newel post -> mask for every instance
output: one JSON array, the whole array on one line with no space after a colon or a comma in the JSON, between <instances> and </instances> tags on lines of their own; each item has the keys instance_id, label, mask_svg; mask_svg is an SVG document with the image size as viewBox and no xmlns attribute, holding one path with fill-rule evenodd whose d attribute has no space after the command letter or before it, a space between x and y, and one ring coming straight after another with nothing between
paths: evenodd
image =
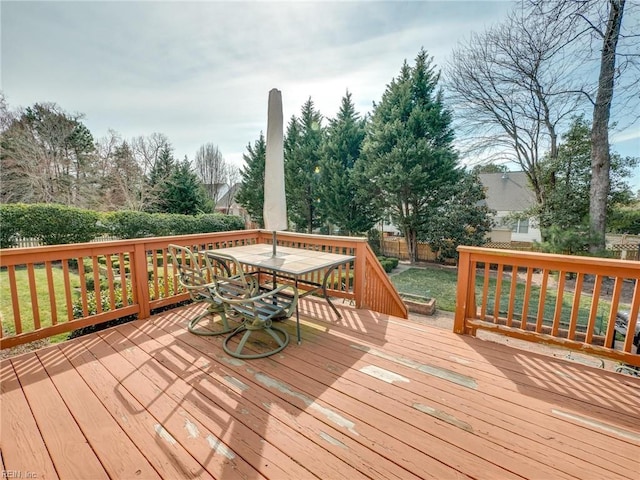
<instances>
[{"instance_id":1,"label":"newel post","mask_svg":"<svg viewBox=\"0 0 640 480\"><path fill-rule=\"evenodd\" d=\"M144 242L136 243L133 253L134 257L130 263L132 268L132 288L136 295L140 311L138 315L138 319L145 319L150 317L150 300L148 280L147 254Z\"/></svg>"},{"instance_id":2,"label":"newel post","mask_svg":"<svg viewBox=\"0 0 640 480\"><path fill-rule=\"evenodd\" d=\"M465 322L467 311L467 303L469 298L468 289L471 288L469 283L471 279L470 270L471 263L470 258L470 252L462 250L461 247L458 247L459 256L458 265L458 271L456 295L456 303L453 332L459 334L465 334Z\"/></svg>"},{"instance_id":3,"label":"newel post","mask_svg":"<svg viewBox=\"0 0 640 480\"><path fill-rule=\"evenodd\" d=\"M365 290L365 280L366 270L367 250L368 244L365 242L358 242L356 245L356 256L354 268L355 269L354 276L354 288L355 304L356 308L364 308Z\"/></svg>"}]
</instances>

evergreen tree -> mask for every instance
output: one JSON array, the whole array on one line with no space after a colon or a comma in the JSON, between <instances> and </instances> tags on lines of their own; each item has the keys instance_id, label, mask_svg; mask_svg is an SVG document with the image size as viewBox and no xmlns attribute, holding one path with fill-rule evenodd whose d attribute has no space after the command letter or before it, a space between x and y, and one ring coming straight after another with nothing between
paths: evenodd
<instances>
[{"instance_id":1,"label":"evergreen tree","mask_svg":"<svg viewBox=\"0 0 640 480\"><path fill-rule=\"evenodd\" d=\"M354 166L361 153L362 143L365 136L365 121L357 114L349 92L343 97L340 110L335 119L330 120L326 133L322 162L320 166L321 174L321 194L323 211L328 222L335 224L343 231L348 234L366 232L371 229L376 221L376 217L372 210L372 203L369 195L360 195L354 173Z\"/></svg>"},{"instance_id":2,"label":"evergreen tree","mask_svg":"<svg viewBox=\"0 0 640 480\"><path fill-rule=\"evenodd\" d=\"M315 109L311 97L302 107L300 119L292 118L288 126L284 145L285 157L285 168L288 215L298 230L305 230L310 233L321 224L320 183L321 148L323 141L322 115Z\"/></svg>"},{"instance_id":3,"label":"evergreen tree","mask_svg":"<svg viewBox=\"0 0 640 480\"><path fill-rule=\"evenodd\" d=\"M203 186L196 173L192 170L191 165L186 156L183 161L178 163L174 168L172 173L163 185L164 204L165 212L189 215L193 215L204 212L208 213L212 211L212 204Z\"/></svg>"},{"instance_id":4,"label":"evergreen tree","mask_svg":"<svg viewBox=\"0 0 640 480\"><path fill-rule=\"evenodd\" d=\"M176 168L176 163L173 155L171 146L165 141L160 149L156 160L149 173L147 182L151 193L147 204L145 210L152 213L157 212L168 212L167 199L168 180Z\"/></svg>"},{"instance_id":5,"label":"evergreen tree","mask_svg":"<svg viewBox=\"0 0 640 480\"><path fill-rule=\"evenodd\" d=\"M545 241L544 247L549 251L560 253L571 253L584 252L594 240L589 230L590 186L592 178L591 159L591 124L581 116L574 119L569 130L562 138L556 158L546 157L541 164L541 176L547 199L544 205L537 208L532 213L538 216ZM612 151L610 157L611 168L610 177L610 187L607 199L607 214L611 213L612 209L629 204L633 199L633 193L627 182L632 168L638 164L638 157L623 157Z\"/></svg>"},{"instance_id":6,"label":"evergreen tree","mask_svg":"<svg viewBox=\"0 0 640 480\"><path fill-rule=\"evenodd\" d=\"M236 199L240 205L242 205L249 214L254 222L258 223L260 228L264 227L263 213L264 197L264 183L266 148L266 142L262 131L259 137L252 146L251 142L247 146L247 152L243 154L243 159L245 163L241 170L242 183L236 195Z\"/></svg>"},{"instance_id":7,"label":"evergreen tree","mask_svg":"<svg viewBox=\"0 0 640 480\"><path fill-rule=\"evenodd\" d=\"M419 233L419 239L426 241L441 260L457 258L456 246L461 245L483 245L486 241L486 237L492 227L492 217L495 211L490 211L486 204L485 189L475 172L471 173L465 173L459 181L439 190L442 200L433 211L429 212L429 217L438 219L426 224L424 229Z\"/></svg>"},{"instance_id":8,"label":"evergreen tree","mask_svg":"<svg viewBox=\"0 0 640 480\"><path fill-rule=\"evenodd\" d=\"M430 223L440 221L434 213L447 198L442 192L447 190L461 178L462 172L457 163L457 155L453 148L454 133L451 124L452 120L450 111L444 106L441 91L436 91L439 76L426 52L422 49L418 54L413 69L405 62L398 76L387 86L380 103L375 105L359 164L361 188L377 199L380 206L390 213L394 222L403 233L407 241L409 257L413 263L416 258L418 236L427 229Z\"/></svg>"}]
</instances>

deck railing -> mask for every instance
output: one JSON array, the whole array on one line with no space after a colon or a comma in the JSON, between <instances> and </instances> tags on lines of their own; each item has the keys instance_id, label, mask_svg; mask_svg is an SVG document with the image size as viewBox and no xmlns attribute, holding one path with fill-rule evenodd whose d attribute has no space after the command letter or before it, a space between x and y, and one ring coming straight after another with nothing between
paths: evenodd
<instances>
[{"instance_id":1,"label":"deck railing","mask_svg":"<svg viewBox=\"0 0 640 480\"><path fill-rule=\"evenodd\" d=\"M0 298L5 305L10 303L12 315L0 315L0 348L6 348L104 322L134 315L139 319L149 318L153 310L173 305L188 299L188 295L180 288L167 251L169 243L181 244L200 251L208 249L257 243L271 243L272 233L258 230L228 232L38 247L5 249L0 251ZM406 308L364 238L307 235L279 232L277 238L278 244L322 251L354 255L356 259L352 265L343 266L332 273L327 282L329 295L353 300L356 306L407 318ZM318 282L320 277L316 274L311 280Z\"/></svg>"},{"instance_id":2,"label":"deck railing","mask_svg":"<svg viewBox=\"0 0 640 480\"><path fill-rule=\"evenodd\" d=\"M490 249L477 247L459 247L458 281L454 332L475 335L478 328L530 341L559 345L640 366L640 355L635 353L634 339L640 303L640 263L631 261ZM625 325L621 324L617 313L625 311L629 320Z\"/></svg>"}]
</instances>

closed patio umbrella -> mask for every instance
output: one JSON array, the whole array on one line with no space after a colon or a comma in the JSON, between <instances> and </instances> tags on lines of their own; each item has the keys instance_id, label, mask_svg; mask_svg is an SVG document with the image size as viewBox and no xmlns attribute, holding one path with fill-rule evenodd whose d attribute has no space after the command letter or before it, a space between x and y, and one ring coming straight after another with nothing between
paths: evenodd
<instances>
[{"instance_id":1,"label":"closed patio umbrella","mask_svg":"<svg viewBox=\"0 0 640 480\"><path fill-rule=\"evenodd\" d=\"M276 256L276 230L287 230L287 211L285 191L284 158L283 133L283 116L281 92L274 88L269 92L267 134L265 167L264 202L263 216L266 229L273 231L273 256Z\"/></svg>"}]
</instances>

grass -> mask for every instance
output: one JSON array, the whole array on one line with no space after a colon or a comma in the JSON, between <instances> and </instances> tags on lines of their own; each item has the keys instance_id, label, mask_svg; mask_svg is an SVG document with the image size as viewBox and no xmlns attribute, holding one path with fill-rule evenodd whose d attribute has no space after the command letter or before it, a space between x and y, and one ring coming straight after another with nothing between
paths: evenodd
<instances>
[{"instance_id":1,"label":"grass","mask_svg":"<svg viewBox=\"0 0 640 480\"><path fill-rule=\"evenodd\" d=\"M453 269L429 268L424 269L420 268L411 268L399 274L390 277L391 282L394 284L399 292L409 294L436 299L438 309L453 312L455 309L457 271Z\"/></svg>"},{"instance_id":2,"label":"grass","mask_svg":"<svg viewBox=\"0 0 640 480\"><path fill-rule=\"evenodd\" d=\"M453 269L449 270L435 267L428 268L411 268L399 274L391 276L390 279L399 292L422 296L436 299L438 309L451 312L455 311L455 306L457 279L457 271ZM548 288L544 306L544 315L545 323L550 324L554 317L557 296L555 288ZM610 302L602 299L598 304L598 314L596 318L596 334L606 329L608 313L610 308ZM538 302L541 291L540 287L534 285L531 289L528 311L528 322L535 322L538 310ZM511 285L511 281L505 278L502 283L499 308L501 316L506 316L508 305ZM568 326L574 295L570 292L564 292L562 306L561 325ZM524 300L525 285L519 281L516 286L514 313L514 319L520 319ZM580 305L578 315L578 325L586 326L589 317L590 297L584 294L580 300ZM487 313L492 315L494 310L496 279L490 277L487 305ZM478 300L482 299L483 283L483 278L477 277L476 290Z\"/></svg>"},{"instance_id":3,"label":"grass","mask_svg":"<svg viewBox=\"0 0 640 480\"><path fill-rule=\"evenodd\" d=\"M34 331L34 321L27 269L17 269L15 273L22 332ZM45 266L35 266L34 271L41 327L52 326L52 315ZM0 271L0 313L3 319L3 327L7 334L15 334L14 317L9 286L8 271ZM62 268L53 266L52 271L58 322L65 322L68 317L65 297L64 280ZM79 286L79 275L69 272L71 289ZM68 334L64 333L50 338L53 343L66 339Z\"/></svg>"},{"instance_id":4,"label":"grass","mask_svg":"<svg viewBox=\"0 0 640 480\"><path fill-rule=\"evenodd\" d=\"M15 272L22 332L30 332L35 330L34 320L27 268L17 268ZM52 326L52 314L49 296L46 268L42 265L35 265L34 272L41 328ZM2 327L6 335L14 335L16 331L14 323L14 315L12 306L8 272L3 269L0 273L0 315L2 319ZM57 318L58 323L67 322L68 316L65 294L63 267L53 265L52 270ZM69 279L72 292L72 303L76 302L80 295L76 290L80 288L80 280L79 275L70 269L69 274ZM51 344L66 340L69 336L69 332L49 337ZM163 268L159 267L156 273L159 280L163 279L164 273ZM86 281L93 281L93 273L89 271L86 275ZM85 259L85 266L93 267L91 259ZM105 280L105 275L101 269L100 279ZM163 293L161 284L160 289L160 297ZM94 287L88 287L89 292Z\"/></svg>"}]
</instances>

